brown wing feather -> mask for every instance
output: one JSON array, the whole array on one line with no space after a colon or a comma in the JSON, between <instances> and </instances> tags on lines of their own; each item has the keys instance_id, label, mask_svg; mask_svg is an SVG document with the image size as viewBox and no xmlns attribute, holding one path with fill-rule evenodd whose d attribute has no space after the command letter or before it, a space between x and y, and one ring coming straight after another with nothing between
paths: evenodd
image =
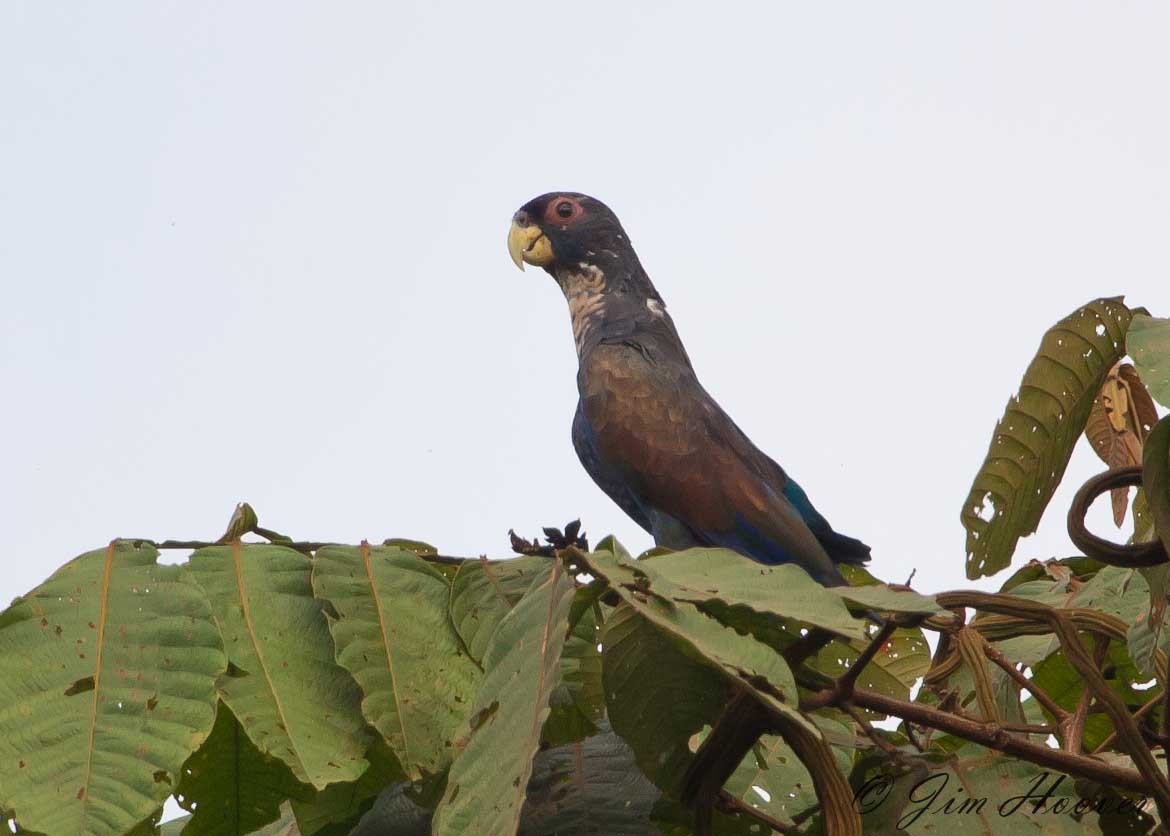
<instances>
[{"instance_id":1,"label":"brown wing feather","mask_svg":"<svg viewBox=\"0 0 1170 836\"><path fill-rule=\"evenodd\" d=\"M796 557L804 566L832 569L832 562L794 508L781 496L783 471L755 448L705 392L689 369L651 362L635 349L624 345L599 345L581 368L582 407L596 434L599 453L619 472L646 503L677 518L697 532L727 532L734 529L738 512L765 536L771 536L796 552Z\"/></svg>"}]
</instances>

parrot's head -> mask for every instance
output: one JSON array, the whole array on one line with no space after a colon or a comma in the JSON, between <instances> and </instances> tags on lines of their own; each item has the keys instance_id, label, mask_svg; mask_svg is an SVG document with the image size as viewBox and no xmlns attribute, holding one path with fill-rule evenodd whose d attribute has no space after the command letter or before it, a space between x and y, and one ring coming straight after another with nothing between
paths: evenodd
<instances>
[{"instance_id":1,"label":"parrot's head","mask_svg":"<svg viewBox=\"0 0 1170 836\"><path fill-rule=\"evenodd\" d=\"M532 199L514 214L508 236L508 249L514 263L523 271L525 263L544 268L555 276L559 268L576 270L588 266L604 269L615 263L636 260L628 238L615 214L601 201L583 194L571 192L551 192Z\"/></svg>"}]
</instances>

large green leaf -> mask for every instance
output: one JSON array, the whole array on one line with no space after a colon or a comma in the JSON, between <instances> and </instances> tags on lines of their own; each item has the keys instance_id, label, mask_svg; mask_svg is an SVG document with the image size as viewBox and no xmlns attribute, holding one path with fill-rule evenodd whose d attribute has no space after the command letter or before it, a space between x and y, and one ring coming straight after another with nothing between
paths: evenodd
<instances>
[{"instance_id":1,"label":"large green leaf","mask_svg":"<svg viewBox=\"0 0 1170 836\"><path fill-rule=\"evenodd\" d=\"M453 740L465 720L480 676L480 668L467 654L447 617L451 584L421 557L401 548L364 546L357 547L330 546L319 549L313 562L313 586L318 596L331 602L338 616L329 624L337 650L337 661L353 675L363 691L362 712L393 749L410 780L443 771L451 761Z\"/></svg>"},{"instance_id":2,"label":"large green leaf","mask_svg":"<svg viewBox=\"0 0 1170 836\"><path fill-rule=\"evenodd\" d=\"M857 685L899 699L907 699L914 684L929 668L931 660L930 649L920 629L898 628L858 676ZM851 642L833 641L816 653L808 662L808 666L834 679L839 677L852 666L869 642L856 640Z\"/></svg>"},{"instance_id":3,"label":"large green leaf","mask_svg":"<svg viewBox=\"0 0 1170 836\"><path fill-rule=\"evenodd\" d=\"M776 735L764 735L728 780L725 786L725 790L750 806L786 823L792 823L792 817L817 804L812 778L803 764L782 738Z\"/></svg>"},{"instance_id":4,"label":"large green leaf","mask_svg":"<svg viewBox=\"0 0 1170 836\"><path fill-rule=\"evenodd\" d=\"M1033 533L1065 470L1074 445L1084 429L1094 399L1111 367L1125 355L1125 335L1131 319L1131 311L1118 299L1100 299L1083 306L1053 326L1044 336L1038 351L1025 373L1018 392L1009 402L995 430L985 460L962 507L961 520L966 530L967 574L970 579L989 576L1009 565L1018 538Z\"/></svg>"},{"instance_id":5,"label":"large green leaf","mask_svg":"<svg viewBox=\"0 0 1170 836\"><path fill-rule=\"evenodd\" d=\"M631 747L642 770L655 784L674 797L679 796L683 778L694 754L691 738L707 727L713 727L726 706L730 690L727 676L718 666L707 664L689 655L679 643L633 607L622 605L607 617L602 633L604 686L609 701L608 712L613 728Z\"/></svg>"},{"instance_id":6,"label":"large green leaf","mask_svg":"<svg viewBox=\"0 0 1170 836\"><path fill-rule=\"evenodd\" d=\"M469 560L462 564L451 584L449 609L451 622L476 662L481 661L497 625L519 600L531 585L534 578L548 571L549 558L534 556L524 556L501 561Z\"/></svg>"},{"instance_id":7,"label":"large green leaf","mask_svg":"<svg viewBox=\"0 0 1170 836\"><path fill-rule=\"evenodd\" d=\"M602 667L600 636L601 626L601 609L593 600L593 589L580 588L575 597L571 614L571 627L562 656L564 684L577 707L588 720L595 722L604 718L605 702L601 671Z\"/></svg>"},{"instance_id":8,"label":"large green leaf","mask_svg":"<svg viewBox=\"0 0 1170 836\"><path fill-rule=\"evenodd\" d=\"M539 574L518 604L499 622L484 657L485 676L475 697L469 740L452 766L445 792L434 816L434 836L455 836L459 834L512 834L516 830L541 731L548 714L549 696L561 680L561 652L565 641L575 583L561 562L553 560L542 578Z\"/></svg>"},{"instance_id":9,"label":"large green leaf","mask_svg":"<svg viewBox=\"0 0 1170 836\"><path fill-rule=\"evenodd\" d=\"M215 678L226 666L220 636L203 593L175 566L157 565L154 547L117 541L107 548L78 556L0 615L0 808L12 813L22 828L34 832L88 836L124 833L155 812L177 784L182 764L210 733L215 715Z\"/></svg>"},{"instance_id":10,"label":"large green leaf","mask_svg":"<svg viewBox=\"0 0 1170 836\"><path fill-rule=\"evenodd\" d=\"M405 775L396 758L380 736L365 755L371 766L354 782L332 784L305 800L293 799L292 806L302 836L347 836L366 817L380 795L393 785L403 786ZM429 823L429 812L426 819Z\"/></svg>"},{"instance_id":11,"label":"large green leaf","mask_svg":"<svg viewBox=\"0 0 1170 836\"><path fill-rule=\"evenodd\" d=\"M535 760L519 832L523 836L557 836L561 834L609 836L653 836L660 832L650 821L650 812L661 794L637 768L632 751L624 741L606 728L602 733L580 741L542 751Z\"/></svg>"},{"instance_id":12,"label":"large green leaf","mask_svg":"<svg viewBox=\"0 0 1170 836\"><path fill-rule=\"evenodd\" d=\"M184 836L243 836L279 819L282 815L281 806L291 798L308 798L311 789L298 782L284 763L261 753L250 740L225 704L220 702L213 731L199 750L188 759L184 766L176 797L182 807L194 814L182 832Z\"/></svg>"},{"instance_id":13,"label":"large green leaf","mask_svg":"<svg viewBox=\"0 0 1170 836\"><path fill-rule=\"evenodd\" d=\"M1153 397L1164 406L1170 408L1170 319L1152 317L1142 314L1136 314L1131 321L1126 338L1126 346L1141 379Z\"/></svg>"},{"instance_id":14,"label":"large green leaf","mask_svg":"<svg viewBox=\"0 0 1170 836\"><path fill-rule=\"evenodd\" d=\"M299 781L321 788L333 782L355 780L368 765L363 756L369 742L360 708L361 692L346 671L337 665L322 602L314 597L310 581L311 560L300 552L278 545L243 545L237 544L200 549L192 555L188 568L205 590L222 631L230 663L228 673L219 679L219 693L258 749L285 762Z\"/></svg>"},{"instance_id":15,"label":"large green leaf","mask_svg":"<svg viewBox=\"0 0 1170 836\"><path fill-rule=\"evenodd\" d=\"M719 670L729 683L733 681L750 690L760 699L813 731L817 731L796 708L798 698L794 677L782 656L773 648L724 624L720 620L686 601L690 591L662 582L660 574L650 581L635 569L635 564L606 551L596 551L582 558L590 572L605 579L627 605L646 617L694 658ZM667 560L676 555L665 555L654 558L654 563ZM664 595L676 596L677 604L667 600ZM843 609L839 599L831 597L834 602ZM746 562L739 558L737 564Z\"/></svg>"},{"instance_id":16,"label":"large green leaf","mask_svg":"<svg viewBox=\"0 0 1170 836\"><path fill-rule=\"evenodd\" d=\"M808 623L846 637L861 638L865 636L864 623L850 615L841 598L814 580L801 568L793 564L770 566L754 562L728 549L696 548L657 555L650 559L635 561L627 559L618 544L612 552L618 564L646 577L656 593L672 600L695 604L724 621L729 608L738 607L766 617L789 618ZM596 570L592 555L586 555L585 562ZM599 545L597 554L610 554Z\"/></svg>"}]
</instances>

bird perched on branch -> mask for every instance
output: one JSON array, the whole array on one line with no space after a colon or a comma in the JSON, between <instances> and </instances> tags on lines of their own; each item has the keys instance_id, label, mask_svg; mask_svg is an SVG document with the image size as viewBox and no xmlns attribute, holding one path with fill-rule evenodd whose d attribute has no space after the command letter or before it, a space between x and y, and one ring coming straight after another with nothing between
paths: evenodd
<instances>
[{"instance_id":1,"label":"bird perched on branch","mask_svg":"<svg viewBox=\"0 0 1170 836\"><path fill-rule=\"evenodd\" d=\"M567 299L579 361L578 384L580 398L572 427L573 443L580 460L595 482L661 545L677 550L698 545L725 547L765 564L796 563L824 585L844 584L837 564L863 564L871 551L863 542L835 532L795 481L745 435L700 384L664 302L647 275L616 215L600 201L580 193L549 193L531 200L513 215L507 246L515 264L540 266L555 279Z\"/></svg>"}]
</instances>

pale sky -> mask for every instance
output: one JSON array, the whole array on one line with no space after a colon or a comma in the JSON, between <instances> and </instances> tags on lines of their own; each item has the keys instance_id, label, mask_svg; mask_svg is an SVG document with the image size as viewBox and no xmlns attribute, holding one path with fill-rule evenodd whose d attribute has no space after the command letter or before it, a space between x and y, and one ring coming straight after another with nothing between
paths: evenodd
<instances>
[{"instance_id":1,"label":"pale sky","mask_svg":"<svg viewBox=\"0 0 1170 836\"><path fill-rule=\"evenodd\" d=\"M588 192L617 211L674 318L704 384L751 437L798 479L835 527L874 546L873 572L929 592L966 585L960 509L1000 414L1047 327L1090 298L1116 294L1170 315L1170 6L1160 2L645 4L350 3L9 3L0 6L0 229L0 454L5 564L0 599L25 593L67 559L119 536L216 538L237 500L251 501L264 524L298 538L352 542L398 536L429 540L447 553L506 556L508 527L530 534L580 515L593 542L612 532L635 552L651 540L591 483L570 447L576 364L565 302L543 271L516 272L504 248L510 214L534 195L559 188ZM1082 445L1039 535L1022 542L1015 562L1071 553L1062 520L1074 488L1103 465ZM1095 508L1096 531L1109 532L1107 501Z\"/></svg>"}]
</instances>

